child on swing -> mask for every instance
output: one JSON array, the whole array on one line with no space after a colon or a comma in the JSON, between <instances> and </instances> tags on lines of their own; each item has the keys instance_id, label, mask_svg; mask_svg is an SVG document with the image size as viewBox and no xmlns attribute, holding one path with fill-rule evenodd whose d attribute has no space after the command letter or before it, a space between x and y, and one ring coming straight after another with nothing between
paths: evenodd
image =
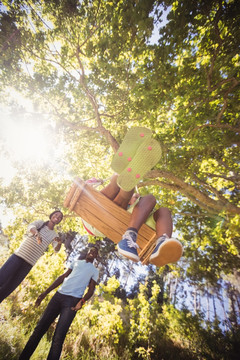
<instances>
[{"instance_id":1,"label":"child on swing","mask_svg":"<svg viewBox=\"0 0 240 360\"><path fill-rule=\"evenodd\" d=\"M135 186L152 167L158 162L161 155L161 149L159 143L155 140L151 138L151 132L149 129L141 128L133 128L128 132L114 157L111 165L112 169L118 173L113 175L110 182L101 192L119 206L131 212L131 217L128 229L126 230L117 246L119 253L128 258L136 262L140 260L137 250L138 246L136 242L139 229L145 223L156 231L157 238L156 245L149 259L150 263L160 266L175 262L182 256L182 245L178 240L171 238L173 226L171 214L168 208L161 207L155 211L153 210L156 204L156 200L154 196L150 194L142 197L134 193ZM84 221L84 225L88 232L96 236L104 236L93 227Z\"/></svg>"}]
</instances>

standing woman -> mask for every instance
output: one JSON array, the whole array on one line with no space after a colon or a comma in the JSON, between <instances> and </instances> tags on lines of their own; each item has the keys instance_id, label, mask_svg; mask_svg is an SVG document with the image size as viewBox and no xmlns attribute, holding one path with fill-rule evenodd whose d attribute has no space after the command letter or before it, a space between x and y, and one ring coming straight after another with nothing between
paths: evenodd
<instances>
[{"instance_id":1,"label":"standing woman","mask_svg":"<svg viewBox=\"0 0 240 360\"><path fill-rule=\"evenodd\" d=\"M51 242L56 253L61 249L61 241L54 229L55 225L59 224L63 218L63 214L59 209L50 214L49 218L50 220L45 222L41 220L35 221L28 226L26 235L24 240L18 249L10 257L0 269L0 303L15 290L24 279L38 260L44 253Z\"/></svg>"}]
</instances>

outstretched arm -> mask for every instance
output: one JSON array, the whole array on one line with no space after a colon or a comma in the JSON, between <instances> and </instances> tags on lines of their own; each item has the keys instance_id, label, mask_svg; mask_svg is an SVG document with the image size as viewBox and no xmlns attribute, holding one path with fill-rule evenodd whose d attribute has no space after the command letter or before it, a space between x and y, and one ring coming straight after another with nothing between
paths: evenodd
<instances>
[{"instance_id":1,"label":"outstretched arm","mask_svg":"<svg viewBox=\"0 0 240 360\"><path fill-rule=\"evenodd\" d=\"M36 238L38 244L41 244L42 243L42 239L40 234L35 226L31 228L29 232Z\"/></svg>"},{"instance_id":2,"label":"outstretched arm","mask_svg":"<svg viewBox=\"0 0 240 360\"><path fill-rule=\"evenodd\" d=\"M61 238L58 237L54 238L54 239L52 243L54 250L56 253L59 252L60 248L61 248L62 242ZM57 242L57 245L55 246L54 247L54 242Z\"/></svg>"},{"instance_id":3,"label":"outstretched arm","mask_svg":"<svg viewBox=\"0 0 240 360\"><path fill-rule=\"evenodd\" d=\"M65 273L58 277L45 291L39 295L35 303L35 306L39 306L44 298L45 298L47 294L60 285L64 280L72 271L72 269L68 269Z\"/></svg>"},{"instance_id":4,"label":"outstretched arm","mask_svg":"<svg viewBox=\"0 0 240 360\"><path fill-rule=\"evenodd\" d=\"M76 305L77 306L70 308L73 310L77 311L82 308L82 307L86 301L90 299L94 292L95 291L96 281L95 282L92 278L89 283L88 290L86 294L84 296Z\"/></svg>"}]
</instances>

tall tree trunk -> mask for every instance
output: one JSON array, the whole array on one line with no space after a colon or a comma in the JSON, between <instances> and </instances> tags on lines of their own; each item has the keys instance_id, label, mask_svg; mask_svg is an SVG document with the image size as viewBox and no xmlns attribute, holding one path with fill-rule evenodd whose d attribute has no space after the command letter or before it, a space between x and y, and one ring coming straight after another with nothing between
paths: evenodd
<instances>
[{"instance_id":1,"label":"tall tree trunk","mask_svg":"<svg viewBox=\"0 0 240 360\"><path fill-rule=\"evenodd\" d=\"M230 318L231 322L234 326L235 327L237 327L238 322L237 319L237 315L235 305L235 299L234 292L232 288L233 287L229 287L228 289L228 293L230 301L231 310L230 314Z\"/></svg>"},{"instance_id":2,"label":"tall tree trunk","mask_svg":"<svg viewBox=\"0 0 240 360\"><path fill-rule=\"evenodd\" d=\"M173 304L175 307L175 305L177 301L177 291L179 282L178 277L176 280L174 292L173 297Z\"/></svg>"},{"instance_id":3,"label":"tall tree trunk","mask_svg":"<svg viewBox=\"0 0 240 360\"><path fill-rule=\"evenodd\" d=\"M216 303L214 295L213 294L212 301L213 299L213 304L214 316L214 320L217 320L219 318L217 316Z\"/></svg>"},{"instance_id":4,"label":"tall tree trunk","mask_svg":"<svg viewBox=\"0 0 240 360\"><path fill-rule=\"evenodd\" d=\"M210 295L208 290L208 286L207 288L206 298L207 302L207 319L210 323L210 300L209 302Z\"/></svg>"},{"instance_id":5,"label":"tall tree trunk","mask_svg":"<svg viewBox=\"0 0 240 360\"><path fill-rule=\"evenodd\" d=\"M196 316L197 312L197 291L195 287L193 292L194 302L194 313Z\"/></svg>"},{"instance_id":6,"label":"tall tree trunk","mask_svg":"<svg viewBox=\"0 0 240 360\"><path fill-rule=\"evenodd\" d=\"M222 290L221 295L219 292L219 296L218 298L222 307L224 316L225 331L228 330L230 330L231 326L231 324L227 315L224 302L224 295Z\"/></svg>"}]
</instances>

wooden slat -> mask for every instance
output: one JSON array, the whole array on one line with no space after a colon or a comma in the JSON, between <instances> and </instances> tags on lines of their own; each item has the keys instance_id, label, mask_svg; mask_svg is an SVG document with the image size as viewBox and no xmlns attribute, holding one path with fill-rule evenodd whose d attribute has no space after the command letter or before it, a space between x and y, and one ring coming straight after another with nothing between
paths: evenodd
<instances>
[{"instance_id":1,"label":"wooden slat","mask_svg":"<svg viewBox=\"0 0 240 360\"><path fill-rule=\"evenodd\" d=\"M74 182L71 187L64 201L64 207L69 207L70 203L75 192L77 188L77 184L74 180Z\"/></svg>"},{"instance_id":2,"label":"wooden slat","mask_svg":"<svg viewBox=\"0 0 240 360\"><path fill-rule=\"evenodd\" d=\"M116 243L120 241L130 222L131 214L117 205L112 201L89 185L85 184L82 180L78 179L74 183L69 192L64 203L64 205L75 212L83 219L93 226L99 231ZM156 234L154 230L145 224L143 224L139 231L137 242L141 250L140 254L147 254L148 246L155 240Z\"/></svg>"}]
</instances>

